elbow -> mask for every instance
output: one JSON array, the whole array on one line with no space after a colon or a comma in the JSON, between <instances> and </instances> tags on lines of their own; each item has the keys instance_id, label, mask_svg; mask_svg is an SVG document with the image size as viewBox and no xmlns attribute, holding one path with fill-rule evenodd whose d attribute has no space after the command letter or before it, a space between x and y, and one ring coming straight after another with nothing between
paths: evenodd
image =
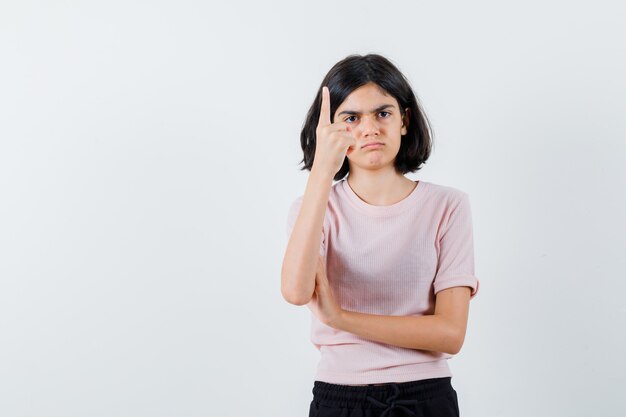
<instances>
[{"instance_id":1,"label":"elbow","mask_svg":"<svg viewBox=\"0 0 626 417\"><path fill-rule=\"evenodd\" d=\"M442 319L441 327L440 328L441 334L439 351L447 354L454 355L459 353L463 344L465 335L465 331L451 321Z\"/></svg>"},{"instance_id":2,"label":"elbow","mask_svg":"<svg viewBox=\"0 0 626 417\"><path fill-rule=\"evenodd\" d=\"M293 305L300 306L308 304L312 297L315 289L315 277L312 279L304 279L300 276L300 272L298 268L291 268L284 262L281 272L281 294L284 300ZM310 289L306 289L307 283L312 283L313 285Z\"/></svg>"},{"instance_id":3,"label":"elbow","mask_svg":"<svg viewBox=\"0 0 626 417\"><path fill-rule=\"evenodd\" d=\"M281 289L281 294L284 300L293 305L300 306L308 304L312 297L312 293L307 297L303 292L293 288L289 288L282 284Z\"/></svg>"},{"instance_id":4,"label":"elbow","mask_svg":"<svg viewBox=\"0 0 626 417\"><path fill-rule=\"evenodd\" d=\"M282 291L282 295L284 300L291 304L298 306L306 305L310 300L310 298L308 298L296 295L293 295L284 291Z\"/></svg>"},{"instance_id":5,"label":"elbow","mask_svg":"<svg viewBox=\"0 0 626 417\"><path fill-rule=\"evenodd\" d=\"M462 345L463 344L456 344L451 346L446 350L449 350L445 353L448 353L452 355L455 355L459 353L461 349Z\"/></svg>"},{"instance_id":6,"label":"elbow","mask_svg":"<svg viewBox=\"0 0 626 417\"><path fill-rule=\"evenodd\" d=\"M456 332L456 333L455 337L451 338L451 342L449 346L448 347L448 353L452 355L455 355L459 353L463 345L464 341L464 333L462 332Z\"/></svg>"}]
</instances>

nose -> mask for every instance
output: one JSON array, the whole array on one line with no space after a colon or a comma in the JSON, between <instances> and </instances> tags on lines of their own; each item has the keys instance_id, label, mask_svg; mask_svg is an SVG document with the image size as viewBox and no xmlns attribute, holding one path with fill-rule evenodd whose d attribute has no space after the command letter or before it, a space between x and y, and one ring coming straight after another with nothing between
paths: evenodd
<instances>
[{"instance_id":1,"label":"nose","mask_svg":"<svg viewBox=\"0 0 626 417\"><path fill-rule=\"evenodd\" d=\"M377 136L379 133L379 128L377 122L371 117L363 117L360 126L363 136L367 137L370 136Z\"/></svg>"}]
</instances>

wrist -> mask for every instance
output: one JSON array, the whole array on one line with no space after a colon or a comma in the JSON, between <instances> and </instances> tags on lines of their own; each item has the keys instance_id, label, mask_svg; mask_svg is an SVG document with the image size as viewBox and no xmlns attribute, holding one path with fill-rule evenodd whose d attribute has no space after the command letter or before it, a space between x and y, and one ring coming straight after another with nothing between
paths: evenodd
<instances>
[{"instance_id":1,"label":"wrist","mask_svg":"<svg viewBox=\"0 0 626 417\"><path fill-rule=\"evenodd\" d=\"M328 170L320 167L314 164L311 169L310 173L310 177L311 177L317 180L325 182L332 183L334 176L335 175Z\"/></svg>"}]
</instances>

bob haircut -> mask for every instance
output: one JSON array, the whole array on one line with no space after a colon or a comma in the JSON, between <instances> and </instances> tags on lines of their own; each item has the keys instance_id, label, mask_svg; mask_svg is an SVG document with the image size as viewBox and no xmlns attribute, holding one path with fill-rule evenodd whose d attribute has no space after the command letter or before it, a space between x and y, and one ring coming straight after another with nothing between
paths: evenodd
<instances>
[{"instance_id":1,"label":"bob haircut","mask_svg":"<svg viewBox=\"0 0 626 417\"><path fill-rule=\"evenodd\" d=\"M394 97L398 103L401 116L405 116L405 108L410 108L409 123L407 130L407 134L402 136L400 149L395 159L394 164L396 171L402 174L418 171L430 156L432 144L432 130L429 122L408 81L395 65L383 56L376 54L359 55L352 54L335 64L326 75L323 80L312 105L308 111L300 136L300 141L304 156L300 163L304 162L304 166L300 170L311 170L314 160L316 141L316 130L319 119L322 99L322 86L328 86L331 100L331 122L334 122L334 114L345 98L356 89L370 82L377 84L386 93ZM334 176L335 181L342 180L349 172L349 162L346 155L342 166Z\"/></svg>"}]
</instances>

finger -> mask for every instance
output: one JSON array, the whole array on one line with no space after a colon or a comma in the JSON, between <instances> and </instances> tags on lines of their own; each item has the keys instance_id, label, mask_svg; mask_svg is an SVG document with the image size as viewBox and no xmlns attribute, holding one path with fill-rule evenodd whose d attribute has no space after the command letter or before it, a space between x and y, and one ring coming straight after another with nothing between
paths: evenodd
<instances>
[{"instance_id":1,"label":"finger","mask_svg":"<svg viewBox=\"0 0 626 417\"><path fill-rule=\"evenodd\" d=\"M346 151L346 155L349 155L356 149L357 145L356 141L353 137L351 143L348 147Z\"/></svg>"},{"instance_id":2,"label":"finger","mask_svg":"<svg viewBox=\"0 0 626 417\"><path fill-rule=\"evenodd\" d=\"M329 135L335 132L338 132L347 133L351 136L353 135L352 131L352 127L347 123L345 122L339 121L326 126L324 126L323 125L325 134ZM317 134L318 133L319 135L321 131L318 126Z\"/></svg>"},{"instance_id":3,"label":"finger","mask_svg":"<svg viewBox=\"0 0 626 417\"><path fill-rule=\"evenodd\" d=\"M318 255L318 260L317 267L318 271L321 267L321 255Z\"/></svg>"},{"instance_id":4,"label":"finger","mask_svg":"<svg viewBox=\"0 0 626 417\"><path fill-rule=\"evenodd\" d=\"M349 147L346 152L346 155L350 155L354 150L354 148L350 147Z\"/></svg>"},{"instance_id":5,"label":"finger","mask_svg":"<svg viewBox=\"0 0 626 417\"><path fill-rule=\"evenodd\" d=\"M345 151L349 149L353 150L357 148L357 143L356 139L349 134L343 133L344 134L337 135L337 141L344 150Z\"/></svg>"},{"instance_id":6,"label":"finger","mask_svg":"<svg viewBox=\"0 0 626 417\"><path fill-rule=\"evenodd\" d=\"M331 124L330 115L330 96L328 88L329 87L323 86L322 91L322 101L320 111L320 117L318 122L318 126L325 126Z\"/></svg>"},{"instance_id":7,"label":"finger","mask_svg":"<svg viewBox=\"0 0 626 417\"><path fill-rule=\"evenodd\" d=\"M317 270L316 272L316 276L317 276L321 279L322 274L323 276L324 271L323 264L322 266L321 262L318 262Z\"/></svg>"},{"instance_id":8,"label":"finger","mask_svg":"<svg viewBox=\"0 0 626 417\"><path fill-rule=\"evenodd\" d=\"M316 281L321 282L323 278L324 270L321 260L318 260L318 262L316 272Z\"/></svg>"}]
</instances>

